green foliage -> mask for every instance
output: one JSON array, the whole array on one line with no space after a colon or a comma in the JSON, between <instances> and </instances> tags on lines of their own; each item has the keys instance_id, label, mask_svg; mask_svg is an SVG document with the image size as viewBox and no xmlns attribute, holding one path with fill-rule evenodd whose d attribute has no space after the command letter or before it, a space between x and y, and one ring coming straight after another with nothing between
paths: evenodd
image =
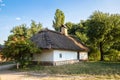
<instances>
[{"instance_id":1,"label":"green foliage","mask_svg":"<svg viewBox=\"0 0 120 80\"><path fill-rule=\"evenodd\" d=\"M101 54L101 60L103 60L104 54L107 50L109 50L111 46L113 46L114 43L119 41L120 37L119 38L120 32L120 15L116 14L111 14L111 15L106 13L98 12L100 11L95 11L90 17L87 21L88 30L87 35L89 38L90 43L91 41L91 47L93 43L96 47L98 47Z\"/></svg>"},{"instance_id":2,"label":"green foliage","mask_svg":"<svg viewBox=\"0 0 120 80\"><path fill-rule=\"evenodd\" d=\"M13 35L10 35L8 39L10 39L10 37L14 36L18 37L19 35L19 37L23 36L27 38L30 38L41 30L42 30L42 24L40 23L37 24L33 19L31 22L30 28L27 28L26 24L19 25L14 27L11 31L12 34L13 32Z\"/></svg>"},{"instance_id":3,"label":"green foliage","mask_svg":"<svg viewBox=\"0 0 120 80\"><path fill-rule=\"evenodd\" d=\"M107 24L109 24L108 21L109 23L108 19L109 15L107 14L105 14L101 12L94 12L92 16L91 14L91 16L88 23L88 34L86 34L90 37L90 41L93 43L99 44L100 42L104 40L105 36L104 38L105 34L106 34L110 31L107 30L111 30L108 28L111 27Z\"/></svg>"},{"instance_id":4,"label":"green foliage","mask_svg":"<svg viewBox=\"0 0 120 80\"><path fill-rule=\"evenodd\" d=\"M16 26L11 30L11 34L12 32L14 36L23 36L27 37L27 30L29 29L26 28L26 24L21 24L23 25Z\"/></svg>"},{"instance_id":5,"label":"green foliage","mask_svg":"<svg viewBox=\"0 0 120 80\"><path fill-rule=\"evenodd\" d=\"M33 19L31 23L31 27L32 28L28 29L27 34L29 38L37 33L41 30L42 30L42 24L40 23L37 24Z\"/></svg>"},{"instance_id":6,"label":"green foliage","mask_svg":"<svg viewBox=\"0 0 120 80\"><path fill-rule=\"evenodd\" d=\"M99 51L98 48L92 46L91 48L90 46L90 49L89 56L88 56L90 61L99 61L101 56Z\"/></svg>"},{"instance_id":7,"label":"green foliage","mask_svg":"<svg viewBox=\"0 0 120 80\"><path fill-rule=\"evenodd\" d=\"M68 30L68 34L75 35L75 33L78 28L77 24L69 22L68 22L64 25L66 25Z\"/></svg>"},{"instance_id":8,"label":"green foliage","mask_svg":"<svg viewBox=\"0 0 120 80\"><path fill-rule=\"evenodd\" d=\"M81 21L81 22L77 24L69 22L66 23L67 29L68 27L68 32L70 35L74 35L75 36L84 43L87 43L88 38L86 34L87 34L87 29L86 22L85 21Z\"/></svg>"},{"instance_id":9,"label":"green foliage","mask_svg":"<svg viewBox=\"0 0 120 80\"><path fill-rule=\"evenodd\" d=\"M53 24L53 28L57 31L60 31L60 27L64 24L65 18L64 13L59 9L57 9L55 13Z\"/></svg>"},{"instance_id":10,"label":"green foliage","mask_svg":"<svg viewBox=\"0 0 120 80\"><path fill-rule=\"evenodd\" d=\"M120 61L120 51L119 51L112 49L108 51L107 51L104 56L104 60L109 61Z\"/></svg>"},{"instance_id":11,"label":"green foliage","mask_svg":"<svg viewBox=\"0 0 120 80\"><path fill-rule=\"evenodd\" d=\"M86 34L78 32L76 32L76 34L77 38L81 40L82 42L87 43L88 37L87 38Z\"/></svg>"},{"instance_id":12,"label":"green foliage","mask_svg":"<svg viewBox=\"0 0 120 80\"><path fill-rule=\"evenodd\" d=\"M21 65L21 67L24 67L28 65L30 63L28 62L32 60L32 54L37 53L39 50L30 40L26 39L16 38L16 40L12 39L14 40L8 41L5 43L5 48L3 50L4 55L3 53L3 55L8 58L10 58L16 61L17 63L18 61Z\"/></svg>"},{"instance_id":13,"label":"green foliage","mask_svg":"<svg viewBox=\"0 0 120 80\"><path fill-rule=\"evenodd\" d=\"M26 28L26 25L24 24L14 27L11 31L11 33L13 34L9 35L8 39L5 43L5 46L3 50L2 49L3 55L4 56L7 58L10 58L14 60L18 63L20 63L21 67L25 67L29 64L30 64L31 59L32 61L32 54L36 53L40 53L40 49L38 49L36 45L30 41L30 37L37 33L40 29L41 31L42 25L40 23L38 24L35 23L35 21L32 21L31 26L30 28Z\"/></svg>"},{"instance_id":14,"label":"green foliage","mask_svg":"<svg viewBox=\"0 0 120 80\"><path fill-rule=\"evenodd\" d=\"M114 46L111 46L111 49L115 49L119 51L120 51L120 41L116 42L112 45Z\"/></svg>"}]
</instances>

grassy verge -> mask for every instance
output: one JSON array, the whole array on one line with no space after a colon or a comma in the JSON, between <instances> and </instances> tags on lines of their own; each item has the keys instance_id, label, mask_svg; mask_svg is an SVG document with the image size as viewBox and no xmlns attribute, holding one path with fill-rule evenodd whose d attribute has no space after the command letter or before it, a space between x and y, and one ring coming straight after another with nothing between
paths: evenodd
<instances>
[{"instance_id":1,"label":"grassy verge","mask_svg":"<svg viewBox=\"0 0 120 80\"><path fill-rule=\"evenodd\" d=\"M24 69L20 69L20 71L30 71L38 73L42 74L41 73L53 74L54 76L54 74L63 75L78 76L82 76L82 78L83 76L82 80L85 80L83 79L84 78L84 76L86 80L95 79L93 80L106 79L119 80L120 78L120 62L80 62L78 63L65 65L57 66L47 66L33 65L28 68ZM87 77L90 79L86 79Z\"/></svg>"},{"instance_id":2,"label":"grassy verge","mask_svg":"<svg viewBox=\"0 0 120 80\"><path fill-rule=\"evenodd\" d=\"M102 75L109 74L107 75L112 74L119 74L120 76L120 62L79 62L81 63L72 64L57 66L47 66L33 65L25 69L21 69L21 70L30 71L40 72L44 73L42 72L53 74L87 74L98 75Z\"/></svg>"}]
</instances>

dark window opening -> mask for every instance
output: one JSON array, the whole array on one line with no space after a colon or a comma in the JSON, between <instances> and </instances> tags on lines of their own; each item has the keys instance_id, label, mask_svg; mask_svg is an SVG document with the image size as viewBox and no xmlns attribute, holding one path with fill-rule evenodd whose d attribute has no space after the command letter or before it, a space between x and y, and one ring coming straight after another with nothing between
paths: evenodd
<instances>
[{"instance_id":1,"label":"dark window opening","mask_svg":"<svg viewBox=\"0 0 120 80\"><path fill-rule=\"evenodd\" d=\"M80 56L78 51L77 54L77 58L79 61L79 56Z\"/></svg>"},{"instance_id":2,"label":"dark window opening","mask_svg":"<svg viewBox=\"0 0 120 80\"><path fill-rule=\"evenodd\" d=\"M59 57L62 58L62 54L60 52Z\"/></svg>"}]
</instances>

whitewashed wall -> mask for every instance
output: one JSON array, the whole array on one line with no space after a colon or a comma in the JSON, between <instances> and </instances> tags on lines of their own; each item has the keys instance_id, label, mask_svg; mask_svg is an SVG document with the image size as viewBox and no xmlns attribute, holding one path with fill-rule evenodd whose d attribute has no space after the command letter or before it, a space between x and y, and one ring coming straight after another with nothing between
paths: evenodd
<instances>
[{"instance_id":1,"label":"whitewashed wall","mask_svg":"<svg viewBox=\"0 0 120 80\"><path fill-rule=\"evenodd\" d=\"M61 50L43 50L41 54L34 54L33 57L33 61L51 61L51 62L55 61L59 61L72 60L77 60L77 51L73 51ZM80 60L88 60L88 52L79 52L79 56ZM63 57L60 57L60 53L62 56Z\"/></svg>"},{"instance_id":2,"label":"whitewashed wall","mask_svg":"<svg viewBox=\"0 0 120 80\"><path fill-rule=\"evenodd\" d=\"M33 57L33 61L53 61L53 50L43 50L42 53L38 54L34 54Z\"/></svg>"},{"instance_id":3,"label":"whitewashed wall","mask_svg":"<svg viewBox=\"0 0 120 80\"><path fill-rule=\"evenodd\" d=\"M72 51L62 50L54 50L53 53L54 59L52 60L57 61L72 60L77 60L77 52L76 51ZM62 54L62 57L60 59L60 54Z\"/></svg>"},{"instance_id":4,"label":"whitewashed wall","mask_svg":"<svg viewBox=\"0 0 120 80\"><path fill-rule=\"evenodd\" d=\"M88 60L88 52L79 52L79 56L80 60Z\"/></svg>"}]
</instances>

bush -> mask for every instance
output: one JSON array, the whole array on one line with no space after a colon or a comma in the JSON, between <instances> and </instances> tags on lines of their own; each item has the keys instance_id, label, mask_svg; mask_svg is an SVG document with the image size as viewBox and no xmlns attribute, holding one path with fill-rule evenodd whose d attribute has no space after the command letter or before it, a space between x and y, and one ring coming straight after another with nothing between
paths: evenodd
<instances>
[{"instance_id":1,"label":"bush","mask_svg":"<svg viewBox=\"0 0 120 80\"><path fill-rule=\"evenodd\" d=\"M93 47L90 48L89 56L89 60L92 61L99 61L100 59L100 53L98 49Z\"/></svg>"},{"instance_id":2,"label":"bush","mask_svg":"<svg viewBox=\"0 0 120 80\"><path fill-rule=\"evenodd\" d=\"M114 49L110 49L112 50L107 51L104 56L104 60L107 61L120 61L120 51Z\"/></svg>"},{"instance_id":3,"label":"bush","mask_svg":"<svg viewBox=\"0 0 120 80\"><path fill-rule=\"evenodd\" d=\"M16 61L16 63L19 63L21 68L24 68L28 66L31 62L30 62L32 59L32 55L35 53L40 53L41 50L37 47L36 46L35 44L28 39L24 38L24 40L20 38L16 38L17 40L16 41L12 40L10 41L6 41L4 49L1 51L5 54L2 55L6 57L6 58L10 58Z\"/></svg>"}]
</instances>

